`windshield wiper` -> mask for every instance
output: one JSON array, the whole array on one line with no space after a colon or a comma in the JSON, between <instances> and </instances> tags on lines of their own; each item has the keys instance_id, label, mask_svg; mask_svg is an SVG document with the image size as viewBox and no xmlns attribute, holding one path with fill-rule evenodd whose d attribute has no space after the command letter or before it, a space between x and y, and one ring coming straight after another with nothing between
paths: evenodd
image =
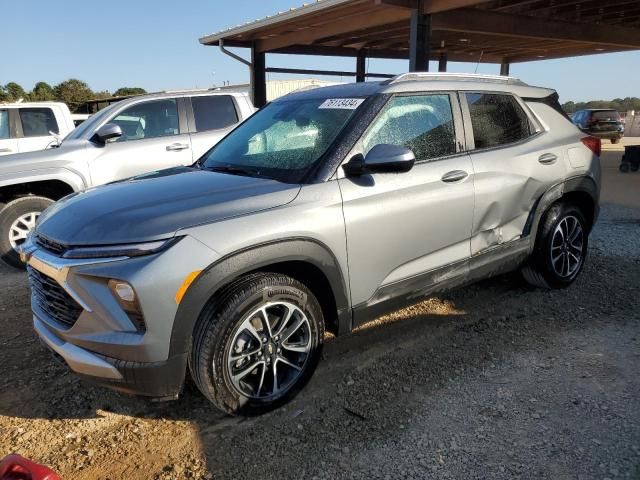
<instances>
[{"instance_id":1,"label":"windshield wiper","mask_svg":"<svg viewBox=\"0 0 640 480\"><path fill-rule=\"evenodd\" d=\"M239 175L255 177L260 177L260 172L255 170L250 169L237 166L228 165L224 166L220 166L204 167L204 169L215 172L226 173L235 175Z\"/></svg>"}]
</instances>

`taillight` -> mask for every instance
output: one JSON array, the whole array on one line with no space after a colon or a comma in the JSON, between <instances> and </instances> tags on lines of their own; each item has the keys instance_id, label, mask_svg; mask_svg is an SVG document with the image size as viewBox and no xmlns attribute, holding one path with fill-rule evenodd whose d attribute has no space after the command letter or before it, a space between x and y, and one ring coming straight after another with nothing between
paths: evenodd
<instances>
[{"instance_id":1,"label":"taillight","mask_svg":"<svg viewBox=\"0 0 640 480\"><path fill-rule=\"evenodd\" d=\"M588 136L581 139L581 142L592 151L595 155L600 156L602 151L601 144L602 146L601 139L592 136Z\"/></svg>"}]
</instances>

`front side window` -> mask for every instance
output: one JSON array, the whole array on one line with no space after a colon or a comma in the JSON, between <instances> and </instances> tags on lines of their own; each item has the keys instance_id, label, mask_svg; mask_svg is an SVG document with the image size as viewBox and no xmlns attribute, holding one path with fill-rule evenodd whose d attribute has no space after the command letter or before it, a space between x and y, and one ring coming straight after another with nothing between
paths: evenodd
<instances>
[{"instance_id":1,"label":"front side window","mask_svg":"<svg viewBox=\"0 0 640 480\"><path fill-rule=\"evenodd\" d=\"M213 96L196 96L191 98L194 116L196 131L199 132L226 128L238 122L238 118L234 102L232 96L228 95L217 95Z\"/></svg>"},{"instance_id":2,"label":"front side window","mask_svg":"<svg viewBox=\"0 0 640 480\"><path fill-rule=\"evenodd\" d=\"M450 155L456 153L456 141L450 97L446 94L433 94L433 95L399 96L392 98L364 136L363 143L363 151L364 155L377 144L389 144L407 147L413 151L417 160L427 160Z\"/></svg>"},{"instance_id":3,"label":"front side window","mask_svg":"<svg viewBox=\"0 0 640 480\"><path fill-rule=\"evenodd\" d=\"M0 140L8 139L10 137L9 122L9 114L8 110L0 110Z\"/></svg>"},{"instance_id":4,"label":"front side window","mask_svg":"<svg viewBox=\"0 0 640 480\"><path fill-rule=\"evenodd\" d=\"M120 142L177 135L179 134L179 128L177 104L175 99L164 99L139 103L135 104L121 112L109 122L119 125L123 134L115 141Z\"/></svg>"},{"instance_id":5,"label":"front side window","mask_svg":"<svg viewBox=\"0 0 640 480\"><path fill-rule=\"evenodd\" d=\"M49 136L51 132L58 134L59 130L57 122L53 111L49 108L19 108L19 114L24 137L36 137Z\"/></svg>"},{"instance_id":6,"label":"front side window","mask_svg":"<svg viewBox=\"0 0 640 480\"><path fill-rule=\"evenodd\" d=\"M483 149L502 146L528 138L531 134L531 127L528 117L516 99L512 95L479 93L467 93L466 97L471 120L476 149Z\"/></svg>"},{"instance_id":7,"label":"front side window","mask_svg":"<svg viewBox=\"0 0 640 480\"><path fill-rule=\"evenodd\" d=\"M199 164L208 169L233 169L297 184L312 167L326 152L364 100L360 99L336 99L312 98L298 100L280 101L269 104L242 124L200 159Z\"/></svg>"}]
</instances>

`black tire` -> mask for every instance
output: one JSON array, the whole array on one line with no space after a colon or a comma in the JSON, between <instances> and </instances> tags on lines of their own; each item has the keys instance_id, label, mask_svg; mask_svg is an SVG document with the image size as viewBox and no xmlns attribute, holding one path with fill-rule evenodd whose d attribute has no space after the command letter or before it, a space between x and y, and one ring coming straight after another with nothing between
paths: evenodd
<instances>
[{"instance_id":1,"label":"black tire","mask_svg":"<svg viewBox=\"0 0 640 480\"><path fill-rule=\"evenodd\" d=\"M640 163L631 163L630 166L630 171L633 172L637 172L640 168Z\"/></svg>"},{"instance_id":2,"label":"black tire","mask_svg":"<svg viewBox=\"0 0 640 480\"><path fill-rule=\"evenodd\" d=\"M12 225L18 218L31 212L36 212L41 213L49 206L53 203L53 200L43 197L35 196L28 196L19 198L8 203L0 212L0 258L9 265L19 269L24 269L25 265L20 259L18 254L11 245L10 238L10 230Z\"/></svg>"},{"instance_id":3,"label":"black tire","mask_svg":"<svg viewBox=\"0 0 640 480\"><path fill-rule=\"evenodd\" d=\"M229 414L253 415L263 413L281 405L295 396L311 377L321 356L324 333L324 321L321 307L312 292L302 283L285 275L274 273L256 273L241 278L219 292L201 314L195 329L189 363L191 375L198 388L216 407ZM269 302L285 302L298 308L308 318L307 343L311 350L303 355L304 359L299 361L300 370L295 372L289 388L267 398L257 398L239 390L232 381L230 369L237 368L228 359L239 333L252 312ZM273 336L267 343L256 342L263 360L267 358L267 348L277 336ZM264 364L248 376L258 375L263 368L271 374L271 369ZM254 354L247 358L247 365L255 364L256 359ZM277 322L273 327L274 332L278 329Z\"/></svg>"},{"instance_id":4,"label":"black tire","mask_svg":"<svg viewBox=\"0 0 640 480\"><path fill-rule=\"evenodd\" d=\"M620 164L619 168L620 172L624 173L628 173L630 169L630 165L628 162L624 162Z\"/></svg>"},{"instance_id":5,"label":"black tire","mask_svg":"<svg viewBox=\"0 0 640 480\"><path fill-rule=\"evenodd\" d=\"M556 203L546 212L540 223L533 253L521 270L524 279L534 287L549 289L565 288L572 284L580 273L584 265L588 250L588 242L589 226L581 209L576 205L569 203ZM554 244L554 233L564 219L573 224L573 218L578 221L582 232L582 247L578 263L572 267L567 267L567 275L562 275L557 272L559 264L552 261L552 246L558 252L558 244ZM564 251L576 252L562 245L561 251L568 259L569 253L565 254ZM562 263L561 269L566 265Z\"/></svg>"}]
</instances>

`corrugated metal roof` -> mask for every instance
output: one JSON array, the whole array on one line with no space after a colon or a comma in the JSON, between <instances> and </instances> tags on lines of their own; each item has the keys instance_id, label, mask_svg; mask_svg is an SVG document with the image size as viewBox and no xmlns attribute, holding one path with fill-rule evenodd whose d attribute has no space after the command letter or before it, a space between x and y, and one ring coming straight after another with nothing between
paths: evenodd
<instances>
[{"instance_id":1,"label":"corrugated metal roof","mask_svg":"<svg viewBox=\"0 0 640 480\"><path fill-rule=\"evenodd\" d=\"M267 27L277 23L287 21L299 16L351 2L354 0L316 0L316 3L305 3L299 7L291 7L288 11L278 12L277 14L254 20L210 34L204 36L199 39L200 44L209 44L216 43L220 40L232 35L242 34L242 33L262 27Z\"/></svg>"}]
</instances>

